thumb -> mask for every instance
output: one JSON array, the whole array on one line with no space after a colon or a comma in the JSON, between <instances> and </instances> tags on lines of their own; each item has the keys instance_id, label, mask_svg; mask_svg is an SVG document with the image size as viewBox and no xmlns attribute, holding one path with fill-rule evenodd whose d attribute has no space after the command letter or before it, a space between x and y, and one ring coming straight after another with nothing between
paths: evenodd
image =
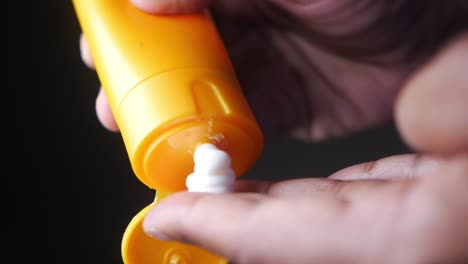
<instances>
[{"instance_id":1,"label":"thumb","mask_svg":"<svg viewBox=\"0 0 468 264\"><path fill-rule=\"evenodd\" d=\"M396 108L396 122L404 140L417 151L447 153L455 153L468 150L468 32L450 42L440 53L421 70L412 77L402 91L397 101Z\"/></svg>"},{"instance_id":2,"label":"thumb","mask_svg":"<svg viewBox=\"0 0 468 264\"><path fill-rule=\"evenodd\" d=\"M154 0L130 0L135 6L143 11L155 14L160 14L164 15L177 14L189 13L198 11L208 6L211 0Z\"/></svg>"}]
</instances>

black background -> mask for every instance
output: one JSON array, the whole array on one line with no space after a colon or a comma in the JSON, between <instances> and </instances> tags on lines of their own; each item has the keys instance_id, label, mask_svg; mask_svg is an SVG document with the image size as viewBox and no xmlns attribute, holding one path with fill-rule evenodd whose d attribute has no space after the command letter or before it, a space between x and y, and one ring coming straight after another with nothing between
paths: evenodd
<instances>
[{"instance_id":1,"label":"black background","mask_svg":"<svg viewBox=\"0 0 468 264\"><path fill-rule=\"evenodd\" d=\"M13 158L6 167L14 170L8 173L15 183L5 186L5 193L14 193L15 217L6 219L20 225L8 231L13 231L14 235L10 244L20 247L22 254L16 254L14 263L29 263L33 260L40 263L121 263L120 244L123 232L133 216L153 199L154 192L138 181L131 170L120 135L105 130L96 119L94 104L100 82L95 73L85 67L80 58L78 46L80 31L71 1L35 1L17 6L5 25L12 30L12 34L4 35L7 57L11 62L6 65L9 83L4 89L4 104L10 109L5 113L14 113L14 142L5 142L13 151ZM407 151L391 123L386 126L344 139L315 144L305 144L281 138L267 140L263 156L258 163L244 178L279 179L302 177L322 177L349 165ZM18 101L11 104L6 91L14 91ZM11 177L19 167L20 177Z\"/></svg>"}]
</instances>

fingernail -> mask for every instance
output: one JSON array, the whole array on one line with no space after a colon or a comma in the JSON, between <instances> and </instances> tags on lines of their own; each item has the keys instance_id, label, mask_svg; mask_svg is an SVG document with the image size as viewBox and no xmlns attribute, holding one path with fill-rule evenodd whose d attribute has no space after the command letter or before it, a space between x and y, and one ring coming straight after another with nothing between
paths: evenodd
<instances>
[{"instance_id":1,"label":"fingernail","mask_svg":"<svg viewBox=\"0 0 468 264\"><path fill-rule=\"evenodd\" d=\"M131 0L132 4L141 9L144 11L153 12L158 12L161 6L166 4L167 2L168 1L160 0Z\"/></svg>"},{"instance_id":2,"label":"fingernail","mask_svg":"<svg viewBox=\"0 0 468 264\"><path fill-rule=\"evenodd\" d=\"M174 14L191 13L202 9L208 6L210 0L186 0L182 1L182 0L177 1L169 0L131 0L132 4L138 8L144 11L157 14Z\"/></svg>"},{"instance_id":3,"label":"fingernail","mask_svg":"<svg viewBox=\"0 0 468 264\"><path fill-rule=\"evenodd\" d=\"M159 227L157 227L157 223L159 216L159 215L155 209L156 208L151 208L153 209L149 211L145 217L143 221L143 229L145 233L151 237L161 240L166 241L172 240L170 236L165 233L161 231Z\"/></svg>"},{"instance_id":4,"label":"fingernail","mask_svg":"<svg viewBox=\"0 0 468 264\"><path fill-rule=\"evenodd\" d=\"M184 6L180 7L180 3L176 1L168 0L131 0L132 4L136 6L138 8L142 10L150 13L159 14L174 14L179 12L180 10L178 9L183 9Z\"/></svg>"},{"instance_id":5,"label":"fingernail","mask_svg":"<svg viewBox=\"0 0 468 264\"><path fill-rule=\"evenodd\" d=\"M144 228L144 232L151 237L159 240L166 241L171 241L172 239L171 237L155 228Z\"/></svg>"}]
</instances>

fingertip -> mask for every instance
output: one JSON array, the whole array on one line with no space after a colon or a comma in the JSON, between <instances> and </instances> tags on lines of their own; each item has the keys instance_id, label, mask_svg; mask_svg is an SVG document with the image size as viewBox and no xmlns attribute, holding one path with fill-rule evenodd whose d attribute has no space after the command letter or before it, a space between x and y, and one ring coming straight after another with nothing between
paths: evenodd
<instances>
[{"instance_id":1,"label":"fingertip","mask_svg":"<svg viewBox=\"0 0 468 264\"><path fill-rule=\"evenodd\" d=\"M118 132L119 130L118 126L115 120L109 104L106 96L102 88L101 87L97 96L96 101L95 108L98 119L103 126L110 131L114 132Z\"/></svg>"},{"instance_id":2,"label":"fingertip","mask_svg":"<svg viewBox=\"0 0 468 264\"><path fill-rule=\"evenodd\" d=\"M95 69L94 61L93 60L89 46L85 37L84 34L81 34L80 37L80 52L81 58L85 65L91 69Z\"/></svg>"},{"instance_id":3,"label":"fingertip","mask_svg":"<svg viewBox=\"0 0 468 264\"><path fill-rule=\"evenodd\" d=\"M167 234L163 232L164 228L159 226L159 205L157 208L155 207L150 210L145 217L142 224L144 232L151 237L157 239L165 241L169 241L173 240L173 238Z\"/></svg>"},{"instance_id":4,"label":"fingertip","mask_svg":"<svg viewBox=\"0 0 468 264\"><path fill-rule=\"evenodd\" d=\"M162 200L157 204L148 212L143 221L143 231L150 236L158 239L176 241L190 244L204 248L215 254L221 255L231 259L238 257L234 252L238 252L240 242L245 235L252 233L250 221L243 221L253 214L257 205L263 200L261 195L245 193L211 194L188 192L179 192L172 195Z\"/></svg>"},{"instance_id":5,"label":"fingertip","mask_svg":"<svg viewBox=\"0 0 468 264\"><path fill-rule=\"evenodd\" d=\"M455 39L439 52L437 56L409 80L397 99L395 110L396 123L403 138L411 147L418 151L442 153L454 153L468 149L468 75L466 71L468 59L468 32Z\"/></svg>"},{"instance_id":6,"label":"fingertip","mask_svg":"<svg viewBox=\"0 0 468 264\"><path fill-rule=\"evenodd\" d=\"M161 14L165 15L176 14L190 13L199 11L206 7L210 4L211 0L181 0L177 1L169 0L130 0L134 6L145 12L156 14Z\"/></svg>"},{"instance_id":7,"label":"fingertip","mask_svg":"<svg viewBox=\"0 0 468 264\"><path fill-rule=\"evenodd\" d=\"M148 212L143 221L143 230L150 236L162 240L180 240L178 233L182 229L180 228L181 222L180 220L185 218L187 213L193 204L205 194L199 193L195 193L184 192L180 193L174 194L162 200ZM178 232L174 232L176 229Z\"/></svg>"}]
</instances>

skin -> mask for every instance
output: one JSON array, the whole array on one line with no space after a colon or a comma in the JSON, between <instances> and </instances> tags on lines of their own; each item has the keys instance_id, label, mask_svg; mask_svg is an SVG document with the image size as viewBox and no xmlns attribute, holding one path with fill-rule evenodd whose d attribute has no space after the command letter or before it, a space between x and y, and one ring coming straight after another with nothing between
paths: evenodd
<instances>
[{"instance_id":1,"label":"skin","mask_svg":"<svg viewBox=\"0 0 468 264\"><path fill-rule=\"evenodd\" d=\"M226 44L244 91L267 136L285 134L307 141L316 141L350 134L390 120L395 122L402 137L417 154L395 156L343 169L326 178L307 178L276 182L238 181L235 192L221 195L181 192L164 199L145 217L144 228L149 235L159 239L180 241L200 246L238 263L458 263L468 261L468 194L468 47L468 2L455 0L442 4L438 1L341 1L333 0L207 1L133 0L134 5L147 12L164 15L192 12L209 6ZM118 131L102 90L96 99L96 112L104 127L112 131ZM81 49L84 62L92 69L93 65L86 42L82 37Z\"/></svg>"}]
</instances>

